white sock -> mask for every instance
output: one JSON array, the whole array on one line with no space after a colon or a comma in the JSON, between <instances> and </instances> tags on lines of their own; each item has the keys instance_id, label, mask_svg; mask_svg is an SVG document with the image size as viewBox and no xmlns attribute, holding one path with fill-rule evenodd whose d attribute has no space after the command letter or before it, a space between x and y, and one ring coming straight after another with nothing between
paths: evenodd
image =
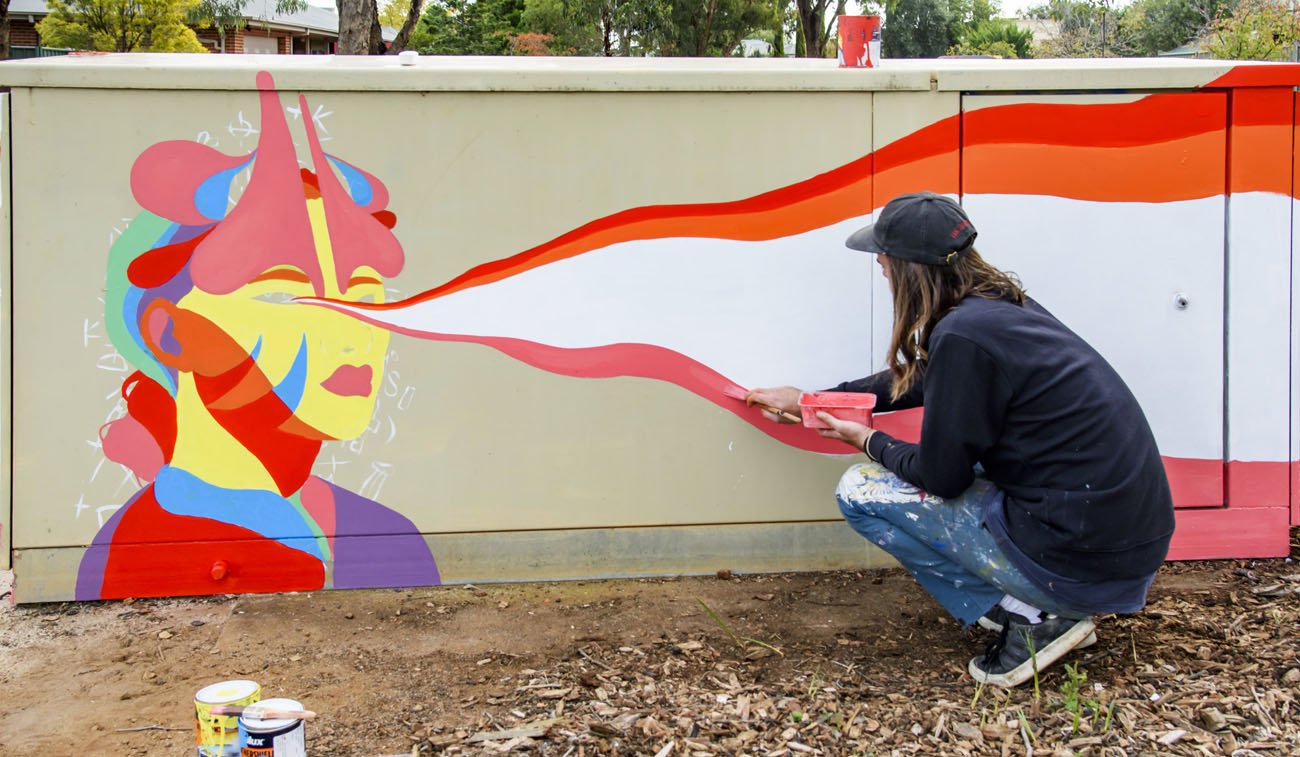
<instances>
[{"instance_id":1,"label":"white sock","mask_svg":"<svg viewBox=\"0 0 1300 757\"><path fill-rule=\"evenodd\" d=\"M998 604L1009 612L1019 615L1027 619L1032 626L1041 623L1043 619L1043 614L1041 610L1006 593L1002 598Z\"/></svg>"}]
</instances>

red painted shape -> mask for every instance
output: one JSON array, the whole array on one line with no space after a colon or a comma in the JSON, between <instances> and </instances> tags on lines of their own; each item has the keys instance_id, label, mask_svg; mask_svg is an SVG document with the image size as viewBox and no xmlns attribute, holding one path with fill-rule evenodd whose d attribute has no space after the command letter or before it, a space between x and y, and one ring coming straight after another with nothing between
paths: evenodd
<instances>
[{"instance_id":1,"label":"red painted shape","mask_svg":"<svg viewBox=\"0 0 1300 757\"><path fill-rule=\"evenodd\" d=\"M1171 488L1175 507L1182 508L1223 507L1225 502L1224 471L1223 461L1218 459L1202 459L1161 456Z\"/></svg>"},{"instance_id":2,"label":"red painted shape","mask_svg":"<svg viewBox=\"0 0 1300 757\"><path fill-rule=\"evenodd\" d=\"M164 461L170 461L173 452L177 431L175 404L174 399L168 391L142 373L137 371L127 378L122 385L121 394L126 399L129 415L139 421L150 433L158 445Z\"/></svg>"},{"instance_id":3,"label":"red painted shape","mask_svg":"<svg viewBox=\"0 0 1300 757\"><path fill-rule=\"evenodd\" d=\"M1279 156L1291 154L1293 137L1294 93L1289 87L1232 90L1232 117L1229 135L1229 188L1232 193L1263 191L1290 196L1293 188L1291 163L1278 160Z\"/></svg>"},{"instance_id":4,"label":"red painted shape","mask_svg":"<svg viewBox=\"0 0 1300 757\"><path fill-rule=\"evenodd\" d=\"M1291 485L1290 494L1291 516L1291 525L1296 526L1300 525L1300 461L1293 461L1291 464Z\"/></svg>"},{"instance_id":5,"label":"red painted shape","mask_svg":"<svg viewBox=\"0 0 1300 757\"><path fill-rule=\"evenodd\" d=\"M1221 94L1189 93L1152 95L1132 102L1114 103L1020 103L981 108L964 113L963 141L966 146L1000 144L1028 144L1059 147L1116 148L1149 146L1222 131L1226 121L1225 103Z\"/></svg>"},{"instance_id":6,"label":"red painted shape","mask_svg":"<svg viewBox=\"0 0 1300 757\"><path fill-rule=\"evenodd\" d=\"M1291 63L1242 63L1234 66L1226 73L1206 84L1202 88L1288 87L1300 86L1300 65Z\"/></svg>"},{"instance_id":7,"label":"red painted shape","mask_svg":"<svg viewBox=\"0 0 1300 757\"><path fill-rule=\"evenodd\" d=\"M1264 461L1234 461L1229 462L1227 466L1227 504L1233 510L1256 508L1289 507L1292 463L1283 461L1274 462Z\"/></svg>"},{"instance_id":8,"label":"red painted shape","mask_svg":"<svg viewBox=\"0 0 1300 757\"><path fill-rule=\"evenodd\" d=\"M1284 507L1256 508L1180 509L1176 511L1176 528L1171 545L1168 560L1219 559L1250 557L1286 557L1289 552L1289 509Z\"/></svg>"},{"instance_id":9,"label":"red painted shape","mask_svg":"<svg viewBox=\"0 0 1300 757\"><path fill-rule=\"evenodd\" d=\"M963 114L962 194L1040 195L1101 202L1167 202L1216 196L1223 194L1228 97L1221 93L1182 93L1152 96L1130 103L1076 104L1030 103L984 108Z\"/></svg>"},{"instance_id":10,"label":"red painted shape","mask_svg":"<svg viewBox=\"0 0 1300 757\"><path fill-rule=\"evenodd\" d=\"M920 439L923 416L923 410L919 408L911 409L875 415L873 419L874 427L900 440L912 443L918 443Z\"/></svg>"},{"instance_id":11,"label":"red painted shape","mask_svg":"<svg viewBox=\"0 0 1300 757\"><path fill-rule=\"evenodd\" d=\"M182 242L152 249L139 256L128 265L127 274L128 279L134 286L145 289L161 286L169 281L181 271L191 258L195 250L209 232L205 231L193 238Z\"/></svg>"},{"instance_id":12,"label":"red painted shape","mask_svg":"<svg viewBox=\"0 0 1300 757\"><path fill-rule=\"evenodd\" d=\"M101 599L154 596L175 596L312 590L324 587L325 569L320 559L243 528L207 518L175 515L159 507L150 486L126 511L116 529L104 571ZM223 562L227 570L223 578L216 578L214 566Z\"/></svg>"}]
</instances>

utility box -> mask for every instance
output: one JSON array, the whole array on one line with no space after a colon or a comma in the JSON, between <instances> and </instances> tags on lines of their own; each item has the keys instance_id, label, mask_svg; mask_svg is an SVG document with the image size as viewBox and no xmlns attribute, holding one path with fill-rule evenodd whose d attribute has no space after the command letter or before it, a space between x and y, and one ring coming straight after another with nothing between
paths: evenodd
<instances>
[{"instance_id":1,"label":"utility box","mask_svg":"<svg viewBox=\"0 0 1300 757\"><path fill-rule=\"evenodd\" d=\"M972 216L985 259L1020 276L1032 296L1101 351L1134 390L1156 433L1179 507L1172 559L1285 555L1296 518L1297 397L1293 315L1298 65L1148 60L1012 61L888 60L878 69L838 69L832 60L424 59L134 55L86 55L0 65L0 214L4 381L0 561L13 564L18 602L519 580L868 567L893 564L841 522L832 493L852 451L798 425L773 425L732 397L743 388L789 384L815 391L884 367L892 302L872 258L842 244L895 194L926 189L959 197ZM877 426L915 438L917 414L877 414Z\"/></svg>"}]
</instances>

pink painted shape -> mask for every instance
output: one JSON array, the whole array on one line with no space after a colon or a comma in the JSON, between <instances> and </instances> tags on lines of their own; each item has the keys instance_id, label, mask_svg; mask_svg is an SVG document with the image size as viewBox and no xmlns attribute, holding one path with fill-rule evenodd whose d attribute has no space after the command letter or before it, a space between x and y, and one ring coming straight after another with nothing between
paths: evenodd
<instances>
[{"instance_id":1,"label":"pink painted shape","mask_svg":"<svg viewBox=\"0 0 1300 757\"><path fill-rule=\"evenodd\" d=\"M315 283L317 293L323 295L324 289L306 205L305 193L294 147L273 80L267 72L260 72L257 77L261 104L261 132L249 184L238 202L223 222L217 225L197 249L191 263L194 282L202 290L216 294L232 292L266 270L279 265L292 265L303 271Z\"/></svg>"},{"instance_id":2,"label":"pink painted shape","mask_svg":"<svg viewBox=\"0 0 1300 757\"><path fill-rule=\"evenodd\" d=\"M1256 557L1286 557L1289 552L1289 509L1284 507L1239 508L1201 508L1176 510L1176 528L1171 545L1168 560L1217 559Z\"/></svg>"},{"instance_id":3,"label":"pink painted shape","mask_svg":"<svg viewBox=\"0 0 1300 757\"><path fill-rule=\"evenodd\" d=\"M129 415L107 424L100 429L101 443L105 457L130 469L141 483L152 482L165 462L162 451L153 436L137 419Z\"/></svg>"},{"instance_id":4,"label":"pink painted shape","mask_svg":"<svg viewBox=\"0 0 1300 757\"><path fill-rule=\"evenodd\" d=\"M202 144L186 141L167 141L149 147L136 160L129 175L132 194L142 207L160 217L185 225L208 225L221 219L208 217L200 213L195 204L196 193L201 184L214 175L233 168L248 160L249 155L228 155Z\"/></svg>"},{"instance_id":5,"label":"pink painted shape","mask_svg":"<svg viewBox=\"0 0 1300 757\"><path fill-rule=\"evenodd\" d=\"M1245 461L1233 460L1227 464L1227 505L1231 509L1270 507L1289 507L1290 493L1291 463L1283 461Z\"/></svg>"},{"instance_id":6,"label":"pink painted shape","mask_svg":"<svg viewBox=\"0 0 1300 757\"><path fill-rule=\"evenodd\" d=\"M366 396L370 394L373 388L373 370L372 366L341 365L331 375L321 382L321 386L328 391L339 396Z\"/></svg>"},{"instance_id":7,"label":"pink painted shape","mask_svg":"<svg viewBox=\"0 0 1300 757\"><path fill-rule=\"evenodd\" d=\"M331 553L334 551L334 539L336 531L336 507L333 493L327 481L311 475L300 490L300 501L311 517L321 529L327 538Z\"/></svg>"},{"instance_id":8,"label":"pink painted shape","mask_svg":"<svg viewBox=\"0 0 1300 757\"><path fill-rule=\"evenodd\" d=\"M311 117L303 117L318 180L335 261L337 283L339 291L345 292L353 271L364 265L369 265L384 277L395 277L404 267L404 253L399 243L390 230L369 212L356 204L340 182L321 147ZM375 206L381 196L386 204L387 191L379 181L367 174L376 194L367 208ZM310 113L305 97L299 96L299 103L302 114Z\"/></svg>"},{"instance_id":9,"label":"pink painted shape","mask_svg":"<svg viewBox=\"0 0 1300 757\"><path fill-rule=\"evenodd\" d=\"M677 385L731 412L769 436L797 448L820 453L853 454L844 443L824 438L796 424L776 424L763 418L759 409L739 405L726 392L737 385L716 371L680 353L655 345L628 343L576 349L561 348L513 338L487 337L446 334L393 326L359 311L355 311L327 301L309 303L338 310L368 323L400 333L432 341L472 343L488 346L524 363L556 374L584 378L603 378L631 376L661 380Z\"/></svg>"}]
</instances>

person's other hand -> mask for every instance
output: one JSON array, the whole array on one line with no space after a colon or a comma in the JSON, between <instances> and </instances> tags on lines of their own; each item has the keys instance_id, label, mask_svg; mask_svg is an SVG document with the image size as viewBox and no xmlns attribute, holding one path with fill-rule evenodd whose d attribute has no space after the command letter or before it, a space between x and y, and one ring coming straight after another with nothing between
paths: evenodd
<instances>
[{"instance_id":1,"label":"person's other hand","mask_svg":"<svg viewBox=\"0 0 1300 757\"><path fill-rule=\"evenodd\" d=\"M760 406L766 419L779 423L794 423L795 421L779 414L780 410L792 415L797 418L802 418L798 400L803 392L799 388L788 386L770 388L756 388L750 391L745 400L748 406Z\"/></svg>"},{"instance_id":2,"label":"person's other hand","mask_svg":"<svg viewBox=\"0 0 1300 757\"><path fill-rule=\"evenodd\" d=\"M852 446L859 451L863 451L867 441L874 432L872 428L856 422L840 420L825 412L818 412L816 417L831 427L827 429L819 429L819 433L824 437L838 439Z\"/></svg>"}]
</instances>

